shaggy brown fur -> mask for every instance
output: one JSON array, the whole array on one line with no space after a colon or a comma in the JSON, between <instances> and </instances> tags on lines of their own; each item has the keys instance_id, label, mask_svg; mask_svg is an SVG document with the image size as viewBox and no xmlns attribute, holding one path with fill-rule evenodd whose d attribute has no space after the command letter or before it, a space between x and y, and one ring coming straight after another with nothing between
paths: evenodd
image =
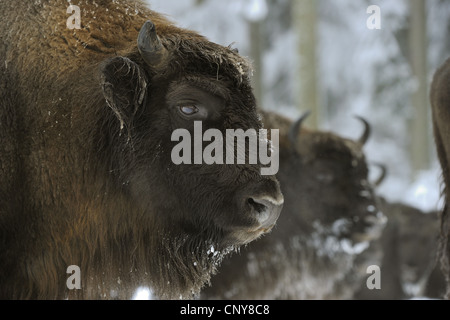
<instances>
[{"instance_id":1,"label":"shaggy brown fur","mask_svg":"<svg viewBox=\"0 0 450 320\"><path fill-rule=\"evenodd\" d=\"M445 197L445 205L442 211L441 222L441 231L440 258L442 269L447 281L447 299L450 299L450 239L449 235L450 231L450 209L449 205L450 197L450 110L450 58L444 64L435 74L431 88L430 97L432 107L434 134L438 155L442 169L444 188L443 193Z\"/></svg>"},{"instance_id":2,"label":"shaggy brown fur","mask_svg":"<svg viewBox=\"0 0 450 320\"><path fill-rule=\"evenodd\" d=\"M70 1L81 8L81 30L66 28L68 2L63 0L19 1L0 0L0 298L60 299L65 298L129 298L138 284L151 287L156 297L178 299L192 296L207 282L224 255L238 246L255 238L259 234L249 232L255 225L252 208L243 200L254 192L282 200L278 184L274 177L262 177L259 173L260 166L175 166L169 158L174 143L169 140L173 129L178 127L168 109L166 96L179 84L190 85L219 98L225 106L219 121L205 123L205 127L253 129L261 128L249 80L250 64L231 49L212 43L197 33L176 27L161 15L150 10L139 0L122 0ZM151 19L163 44L169 54L163 65L147 65L136 48L138 34L145 21ZM69 291L66 287L68 265L77 265L81 268L82 289Z\"/></svg>"}]
</instances>

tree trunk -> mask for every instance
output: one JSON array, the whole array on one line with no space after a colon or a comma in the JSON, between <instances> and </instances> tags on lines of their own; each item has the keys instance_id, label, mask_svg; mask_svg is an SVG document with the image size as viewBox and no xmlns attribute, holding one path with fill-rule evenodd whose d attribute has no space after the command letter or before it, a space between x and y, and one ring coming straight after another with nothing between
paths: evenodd
<instances>
[{"instance_id":1,"label":"tree trunk","mask_svg":"<svg viewBox=\"0 0 450 320\"><path fill-rule=\"evenodd\" d=\"M293 3L294 26L298 36L298 66L296 74L297 78L296 85L296 105L302 112L311 111L311 116L308 118L307 125L313 128L318 128L321 115L318 98L318 79L317 56L316 52L317 46L317 0L295 0Z\"/></svg>"},{"instance_id":2,"label":"tree trunk","mask_svg":"<svg viewBox=\"0 0 450 320\"><path fill-rule=\"evenodd\" d=\"M253 68L252 87L259 107L264 108L263 101L264 103L263 94L263 85L262 76L263 72L262 51L263 51L261 37L261 21L249 21L249 29L251 45L250 48L250 56L252 60Z\"/></svg>"},{"instance_id":3,"label":"tree trunk","mask_svg":"<svg viewBox=\"0 0 450 320\"><path fill-rule=\"evenodd\" d=\"M431 136L429 112L430 109L428 95L428 85L427 76L428 72L427 63L427 51L428 45L427 41L426 14L426 7L425 0L410 0L410 34L409 38L410 48L410 62L412 70L416 83L416 89L411 96L412 114L410 121L410 128L409 128L411 140L410 145L410 155L412 172L415 176L421 170L428 169L430 165L431 143L430 144Z\"/></svg>"}]
</instances>

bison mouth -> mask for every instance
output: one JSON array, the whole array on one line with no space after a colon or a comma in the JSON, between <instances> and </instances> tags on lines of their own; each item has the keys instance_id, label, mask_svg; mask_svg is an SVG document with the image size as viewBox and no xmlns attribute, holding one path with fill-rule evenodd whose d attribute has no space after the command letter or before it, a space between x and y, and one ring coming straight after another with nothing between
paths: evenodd
<instances>
[{"instance_id":1,"label":"bison mouth","mask_svg":"<svg viewBox=\"0 0 450 320\"><path fill-rule=\"evenodd\" d=\"M248 237L248 241L244 242L244 244L248 244L247 243L257 239L262 236L271 232L275 226L276 224L277 223L273 223L272 225L265 227L260 227L256 229L252 229L247 231L246 234Z\"/></svg>"},{"instance_id":2,"label":"bison mouth","mask_svg":"<svg viewBox=\"0 0 450 320\"><path fill-rule=\"evenodd\" d=\"M359 220L355 221L355 232L352 233L352 238L353 242L358 242L371 241L380 238L385 226L387 222L387 217L380 211L375 214L365 217L360 221Z\"/></svg>"},{"instance_id":3,"label":"bison mouth","mask_svg":"<svg viewBox=\"0 0 450 320\"><path fill-rule=\"evenodd\" d=\"M368 243L381 237L382 233L387 222L387 218L381 211L363 217L357 216L342 218L336 220L330 225L326 226L317 221L316 220L313 224L316 233L326 236L331 236L339 240L346 240L355 245L363 243Z\"/></svg>"},{"instance_id":4,"label":"bison mouth","mask_svg":"<svg viewBox=\"0 0 450 320\"><path fill-rule=\"evenodd\" d=\"M259 225L255 227L239 227L225 228L224 231L225 236L223 242L225 247L231 246L236 247L246 245L253 241L258 239L263 236L272 232L276 225L276 219L272 224L263 226Z\"/></svg>"},{"instance_id":5,"label":"bison mouth","mask_svg":"<svg viewBox=\"0 0 450 320\"><path fill-rule=\"evenodd\" d=\"M200 239L214 239L213 242L220 251L224 250L231 247L236 248L247 244L272 231L276 225L284 204L284 198L281 193L278 193L276 198L266 194L263 196L241 197L240 206L233 207L216 211L216 217L212 220L212 224L203 224L203 220L192 220L186 219L182 221L183 229L184 233L190 237L197 238L200 233Z\"/></svg>"},{"instance_id":6,"label":"bison mouth","mask_svg":"<svg viewBox=\"0 0 450 320\"><path fill-rule=\"evenodd\" d=\"M255 221L253 226L238 233L237 238L241 240L244 245L272 231L281 213L285 199L281 197L277 199L266 196L261 196L259 197L249 197L246 201L246 208Z\"/></svg>"},{"instance_id":7,"label":"bison mouth","mask_svg":"<svg viewBox=\"0 0 450 320\"><path fill-rule=\"evenodd\" d=\"M218 210L214 220L215 227L219 229L221 234L221 241L226 245L240 246L248 243L271 231L275 226L280 215L284 204L284 198L279 187L279 182L271 178L266 178L256 183L246 184L234 192L233 196L222 202L222 207L228 207L224 210Z\"/></svg>"},{"instance_id":8,"label":"bison mouth","mask_svg":"<svg viewBox=\"0 0 450 320\"><path fill-rule=\"evenodd\" d=\"M368 249L372 242L380 237L388 219L381 212L362 218L358 217L350 218L341 218L336 220L330 225L324 225L317 221L312 222L314 230L308 238L308 242L311 247L315 248L320 255L334 255L339 252L352 255L359 254Z\"/></svg>"},{"instance_id":9,"label":"bison mouth","mask_svg":"<svg viewBox=\"0 0 450 320\"><path fill-rule=\"evenodd\" d=\"M266 234L270 233L275 225L275 223L273 226L266 228L248 229L234 230L229 233L229 235L225 241L231 245L231 244L235 245L238 244L239 246L248 244L249 243L255 240L256 240Z\"/></svg>"}]
</instances>

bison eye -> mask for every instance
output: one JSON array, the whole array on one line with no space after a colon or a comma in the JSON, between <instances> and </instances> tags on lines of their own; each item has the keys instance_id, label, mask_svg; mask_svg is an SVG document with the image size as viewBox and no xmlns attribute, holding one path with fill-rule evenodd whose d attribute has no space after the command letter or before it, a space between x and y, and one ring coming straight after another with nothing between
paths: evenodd
<instances>
[{"instance_id":1,"label":"bison eye","mask_svg":"<svg viewBox=\"0 0 450 320\"><path fill-rule=\"evenodd\" d=\"M191 105L193 106L180 106L179 108L181 112L185 115L189 115L188 116L198 113L199 109L195 106Z\"/></svg>"}]
</instances>

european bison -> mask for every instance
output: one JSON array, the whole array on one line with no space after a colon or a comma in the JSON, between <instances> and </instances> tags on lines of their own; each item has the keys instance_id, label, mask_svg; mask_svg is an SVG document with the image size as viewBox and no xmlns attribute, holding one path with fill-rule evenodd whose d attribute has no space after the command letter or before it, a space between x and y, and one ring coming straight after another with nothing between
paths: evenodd
<instances>
[{"instance_id":1,"label":"european bison","mask_svg":"<svg viewBox=\"0 0 450 320\"><path fill-rule=\"evenodd\" d=\"M442 270L446 278L447 284L447 292L446 297L450 300L450 239L449 235L450 231L450 169L450 95L450 59L448 59L435 74L431 87L430 95L435 142L439 159L441 165L444 185L443 193L445 197L445 205L442 212L441 221L440 259Z\"/></svg>"},{"instance_id":2,"label":"european bison","mask_svg":"<svg viewBox=\"0 0 450 320\"><path fill-rule=\"evenodd\" d=\"M392 202L380 198L380 210L384 213L388 221L379 240L371 242L371 249L362 254L362 259L367 259L366 255L374 251L381 252L381 256L377 262L381 269L381 290L369 290L364 284L355 294L355 299L406 299L417 297L443 298L445 282L442 274L436 268L439 227L438 216L436 212L424 212L418 209L402 203Z\"/></svg>"},{"instance_id":3,"label":"european bison","mask_svg":"<svg viewBox=\"0 0 450 320\"><path fill-rule=\"evenodd\" d=\"M81 19L80 29L69 29L67 7L69 3L63 0L19 1L0 1L0 157L0 298L60 299L65 298L129 298L138 285L149 286L157 298L190 298L208 281L225 254L269 231L279 215L283 201L278 182L274 176L263 176L260 172L262 165L174 165L170 153L176 143L170 140L173 130L184 128L192 131L194 121L202 121L203 129L260 129L262 125L258 117L249 78L250 66L235 50L211 42L197 33L177 27L161 15L148 9L141 0L106 1L71 1L70 5L78 5ZM70 290L66 285L68 266L79 266L81 274L81 290Z\"/></svg>"},{"instance_id":4,"label":"european bison","mask_svg":"<svg viewBox=\"0 0 450 320\"><path fill-rule=\"evenodd\" d=\"M355 290L362 283L366 284L368 263L360 260L360 265L355 265L355 258L369 246L370 241L379 237L386 218L378 212L377 199L368 180L368 168L362 148L369 136L370 128L367 122L363 121L365 132L359 141L344 139L334 134L320 131L310 131L301 128L302 119L294 123L288 119L273 113L265 113L263 123L268 128L280 128L280 170L278 176L285 199L283 213L272 233L240 249L240 253L234 255L224 261L217 275L212 278L211 287L206 287L201 294L201 299L303 299L352 298Z\"/></svg>"}]
</instances>

